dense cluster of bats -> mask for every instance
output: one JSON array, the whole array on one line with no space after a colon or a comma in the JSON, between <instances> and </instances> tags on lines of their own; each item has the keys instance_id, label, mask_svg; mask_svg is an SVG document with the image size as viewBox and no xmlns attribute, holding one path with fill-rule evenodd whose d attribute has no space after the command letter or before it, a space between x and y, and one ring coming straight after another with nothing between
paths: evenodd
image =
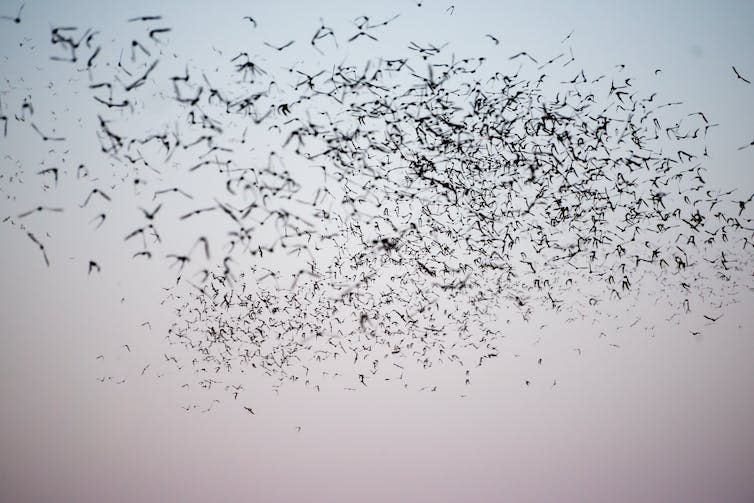
<instances>
[{"instance_id":1,"label":"dense cluster of bats","mask_svg":"<svg viewBox=\"0 0 754 503\"><path fill-rule=\"evenodd\" d=\"M61 153L70 136L43 117L31 96L0 102L1 140L7 146L18 128L33 130L41 151L52 145L59 158L23 168L54 194L63 177L75 181L77 216L85 212L93 231L125 220L110 217L116 200L127 201L140 224L122 230L123 242L135 261L162 260L176 272L176 320L167 337L193 353L192 368L204 375L251 367L283 380L315 381L308 367L334 359L354 362L356 387L366 384L381 368L450 363L467 371L500 354L500 307L511 306L527 317L536 307L588 316L610 299L625 301L646 284L665 284L665 297L687 311L691 292L709 287L711 280L735 286L750 277L754 232L751 215L752 196L718 190L705 183L706 137L714 125L704 113L683 111L683 105L639 92L621 64L608 75L592 75L580 68L567 45L554 58L538 59L525 51L505 57L511 72L489 68L488 57L454 55L448 45L412 42L401 52L354 62L342 57L344 46L371 44L376 52L398 16L384 20L358 17L349 32L341 33L323 23L302 40L263 42L229 55L215 48L216 68L202 68L170 51L171 26L159 16L136 16L125 23L135 34L131 41L71 25L51 28L49 44L58 86L75 86L89 97L89 129L69 133L86 138L102 162L78 162ZM23 200L27 207L4 219L18 226L47 264L55 266L48 239L34 229L38 213L70 214L67 208ZM317 57L281 68L274 61L303 45ZM86 257L86 271L93 275L106 267L102 257ZM496 51L504 50L497 37L483 34L479 40ZM239 21L258 31L257 19L249 16ZM21 13L5 21L22 25ZM115 183L101 181L118 172Z\"/></svg>"}]
</instances>

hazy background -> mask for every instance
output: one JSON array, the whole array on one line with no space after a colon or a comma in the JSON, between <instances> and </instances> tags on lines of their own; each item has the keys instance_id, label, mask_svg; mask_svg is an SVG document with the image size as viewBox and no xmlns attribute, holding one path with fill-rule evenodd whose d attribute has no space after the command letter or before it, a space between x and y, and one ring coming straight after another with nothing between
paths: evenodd
<instances>
[{"instance_id":1,"label":"hazy background","mask_svg":"<svg viewBox=\"0 0 754 503\"><path fill-rule=\"evenodd\" d=\"M691 324L653 306L660 291L647 292L639 303L613 306L617 317L564 323L564 318L544 313L527 323L511 314L501 357L473 372L472 386L464 386L458 368L442 368L414 377L407 389L395 382L375 382L356 392L345 391L354 381L334 380L319 392L291 384L274 393L271 380L249 375L238 401L220 390L199 390L195 381L165 364L165 333L172 322L172 312L159 304L172 277L164 262L134 263L121 248L122 234L106 225L94 235L81 214L82 226L59 227L48 217L56 238L50 242L51 269L45 267L37 251L16 227L0 225L2 295L0 306L0 501L652 501L753 501L754 492L754 352L752 291L738 292L716 324ZM70 25L100 29L106 42L132 16L160 13L172 28L170 48L192 55L197 66L212 67L215 47L229 59L237 48L266 54L268 65L277 65L276 56L257 48L262 40L280 44L295 37L300 48L290 59L319 58L305 47L323 16L328 24L348 29L349 21L364 13L378 21L402 13L378 43L353 45L353 56L405 50L406 41L450 43L459 54L498 53L501 67L515 70L506 57L522 50L543 58L561 52L560 41L569 33L578 65L599 76L624 63L640 88L661 93L664 100L682 100L688 113L701 111L719 125L708 138L707 180L712 187L737 188L742 199L754 192L753 149L736 150L754 139L754 88L734 79L731 64L747 77L754 77L754 5L749 2L620 2L458 2L450 15L448 2L307 2L233 2L221 7L199 2L171 2L158 7L149 2L26 2L21 25L0 24L0 89L4 112L15 111L26 90L10 88L22 77L33 98L40 127L50 109L73 116L93 116L92 104L40 92L51 81L62 87L50 62L49 26ZM1 170L6 177L46 147L33 132L18 130L11 121L8 138L0 138ZM0 183L16 200L3 198L0 219L37 205L28 183ZM59 188L61 203L81 202L87 193L81 187ZM102 275L86 276L87 259L97 256L103 265ZM83 149L94 139L69 133L69 141ZM15 15L19 5L2 1L0 14ZM253 15L260 27L252 31L241 16ZM439 384L437 393L419 392L421 386ZM502 44L494 48L484 33L497 35Z\"/></svg>"}]
</instances>

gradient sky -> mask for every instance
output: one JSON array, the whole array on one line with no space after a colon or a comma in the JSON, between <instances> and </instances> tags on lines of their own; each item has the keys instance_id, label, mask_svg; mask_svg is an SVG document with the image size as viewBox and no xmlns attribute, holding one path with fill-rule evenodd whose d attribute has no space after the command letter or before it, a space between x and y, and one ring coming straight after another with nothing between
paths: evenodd
<instances>
[{"instance_id":1,"label":"gradient sky","mask_svg":"<svg viewBox=\"0 0 754 503\"><path fill-rule=\"evenodd\" d=\"M342 390L353 383L334 382L319 393L293 384L274 392L269 379L248 375L245 395L236 402L221 390L201 391L188 377L165 366L162 355L177 352L164 341L173 313L160 303L173 276L163 263L134 264L121 248L122 233L105 228L94 236L82 213L79 223L57 229L48 270L19 229L0 224L0 405L0 500L21 502L246 501L370 501L749 502L754 498L754 336L753 291L742 289L729 298L720 322L701 326L654 305L657 298L674 295L650 284L637 302L606 307L604 319L568 322L547 312L526 323L511 314L501 358L474 372L472 387L463 386L458 367L417 374L408 390L393 382L377 382L355 393ZM139 2L27 1L21 24L0 24L0 99L5 112L32 93L38 114L92 115L93 106L69 95L49 59L49 26L72 25L99 29L107 40L122 35L127 17L159 13L172 28L170 47L200 67L211 67L219 49L226 55L241 47L260 52L260 41L308 40L321 18L345 30L358 14L383 19L402 13L378 44L349 47L349 58L404 50L408 41L448 43L461 55L483 51L506 71L515 70L507 56L523 50L544 57L558 54L567 33L579 65L594 74L613 72L615 64L626 64L640 89L683 101L688 113L702 111L719 126L709 138L708 182L714 187L736 188L744 198L754 191L753 149L736 150L754 139L754 88L736 80L730 66L754 78L754 2L479 1L458 3L449 15L449 2L426 1L354 2L229 2L210 7L206 2ZM16 161L33 160L42 146L33 132L13 131L0 140L1 171L9 177ZM34 188L3 179L0 186L18 199L0 202L0 220L36 205ZM108 257L101 275L86 276L85 263L91 255ZM87 194L81 188L62 187L60 204L78 203ZM85 151L93 138L73 135L70 143ZM3 0L0 14L14 15L19 5ZM240 18L252 14L260 24L255 33ZM319 58L302 47L291 59ZM420 386L440 383L438 393L419 392ZM42 90L52 81L62 96L54 97ZM494 49L484 33L494 33L502 42ZM180 406L197 403L200 408L187 414ZM253 406L252 417L240 405Z\"/></svg>"}]
</instances>

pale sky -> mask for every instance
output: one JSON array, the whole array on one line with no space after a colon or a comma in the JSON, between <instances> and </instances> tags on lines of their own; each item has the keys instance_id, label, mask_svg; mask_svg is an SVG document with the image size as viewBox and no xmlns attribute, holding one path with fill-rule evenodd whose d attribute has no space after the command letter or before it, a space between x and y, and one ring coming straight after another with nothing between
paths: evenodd
<instances>
[{"instance_id":1,"label":"pale sky","mask_svg":"<svg viewBox=\"0 0 754 503\"><path fill-rule=\"evenodd\" d=\"M724 293L719 322L700 321L701 312L679 317L661 302L677 294L649 281L635 300L606 305L602 315L567 321L567 315L542 311L526 322L514 311L498 320L504 335L501 357L473 371L471 386L464 385L460 367L447 365L413 373L408 388L396 381L375 381L352 392L353 377L322 379L320 392L299 383L273 389L276 380L250 373L226 376L210 390L202 390L192 373L169 364L164 356L182 352L164 339L176 317L162 287L172 285L175 274L164 260L135 262L122 237L140 215L130 200L114 201L109 223L93 234L89 213L77 208L89 191L69 181L79 162L105 167L86 123L101 109L74 91L87 86L86 71L69 78L70 68L51 60L50 27L69 26L99 30L102 44L131 39L129 17L159 13L170 28L161 64L162 77L182 72L185 63L209 71L241 51L258 54L263 68L322 64L328 59L309 49L308 40L321 21L348 33L359 14L381 21L401 13L374 43L339 44L349 61L405 53L409 41L450 45L454 54L485 54L489 68L516 71L508 56L524 50L545 60L571 47L579 65L592 75L609 74L621 63L643 93L658 92L662 100L681 101L684 113L703 112L716 126L707 141L710 157L704 160L709 186L745 197L754 192L753 149L737 150L754 139L754 87L737 80L731 67L754 79L754 4L749 2L647 2L470 1L453 5L436 1L332 2L167 2L26 2L19 25L5 20L0 25L0 115L18 114L24 97L32 96L40 127L55 118L73 153L64 162L69 175L54 192L38 189L39 159L60 159L34 132L10 120L8 137L0 137L0 220L34 207L44 195L45 205L75 207L61 216L40 216L38 236L49 232L49 269L19 227L0 223L0 278L0 500L24 502L245 501L290 502L378 501L747 502L754 498L754 342L752 332L754 292L745 286ZM252 162L264 159L274 136L250 137ZM139 125L165 121L166 109L144 107ZM277 54L262 46L262 41L279 44L296 39L290 51ZM101 274L87 276L86 263L95 256L103 266ZM246 388L236 401L223 387L239 382ZM20 5L3 0L0 15L14 16ZM751 252L739 274L751 278ZM113 170L102 182L115 185L120 173ZM253 15L259 26L254 31L243 16ZM178 228L171 239L189 239ZM484 35L488 33L500 39L497 47ZM419 391L424 386L439 386L436 392Z\"/></svg>"}]
</instances>

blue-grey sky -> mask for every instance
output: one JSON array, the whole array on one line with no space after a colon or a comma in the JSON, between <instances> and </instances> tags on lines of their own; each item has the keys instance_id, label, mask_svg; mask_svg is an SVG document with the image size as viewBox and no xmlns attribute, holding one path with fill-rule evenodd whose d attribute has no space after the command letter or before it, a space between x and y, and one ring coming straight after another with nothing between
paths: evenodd
<instances>
[{"instance_id":1,"label":"blue-grey sky","mask_svg":"<svg viewBox=\"0 0 754 503\"><path fill-rule=\"evenodd\" d=\"M41 215L32 224L40 237L50 232L48 251L53 266L47 268L18 226L1 224L0 297L0 498L4 501L579 501L750 501L754 494L754 381L751 289L741 288L726 299L723 319L713 324L678 316L659 301L677 295L657 283L647 282L635 302L604 306L603 316L566 321L566 316L542 312L526 323L515 311L499 319L505 334L502 357L473 372L473 386L464 386L459 369L442 366L414 374L411 386L376 381L354 393L343 389L354 383L333 379L318 392L297 383L272 390L273 381L260 375L237 375L204 391L190 374L167 364L164 356L180 352L163 338L175 319L164 289L175 277L164 261L134 262L122 234L137 223L136 194L114 201L109 223L94 234L89 219L96 213L76 208L91 187L74 184L76 164L96 165L103 184L116 184L122 172L102 164L90 124L98 109L83 92L89 77L51 60L50 27L70 25L98 30L104 47L131 40L127 18L159 13L170 28L159 69L164 77L181 72L185 65L210 72L241 50L259 55L260 66L284 73L284 66L315 67L333 61L307 46L321 20L346 34L359 14L378 21L400 14L372 43L341 44L339 55L351 62L406 52L409 41L449 45L455 55L485 54L488 70L516 71L508 56L524 50L544 61L569 48L589 75L613 74L621 63L642 93L657 92L662 101L682 101L684 113L702 111L716 126L708 136L707 180L713 188L734 189L744 198L754 192L753 149L737 150L754 139L754 87L737 80L731 67L754 78L754 5L750 2L635 2L479 1L458 3L409 0L382 2L177 2L26 2L19 25L4 20L0 27L0 114L18 114L24 97L32 96L39 124L57 124L73 153L60 164L69 170L56 192L38 188L38 162L60 162L61 152L45 155L46 144L27 126L10 121L8 138L0 138L0 218L17 215L39 203L74 207L63 215ZM164 122L173 109L158 99L142 108L136 128ZM250 139L249 162L262 161L277 137L261 135ZM271 52L262 42L280 43L297 40L284 55ZM94 256L103 264L102 274L87 276L85 264ZM240 381L246 389L237 401L221 388ZM176 228L170 238L190 246L193 235ZM20 4L2 1L0 15L14 15ZM246 14L258 20L257 30L241 19ZM500 39L499 47L483 36L488 33ZM419 390L440 383L435 393Z\"/></svg>"}]
</instances>

